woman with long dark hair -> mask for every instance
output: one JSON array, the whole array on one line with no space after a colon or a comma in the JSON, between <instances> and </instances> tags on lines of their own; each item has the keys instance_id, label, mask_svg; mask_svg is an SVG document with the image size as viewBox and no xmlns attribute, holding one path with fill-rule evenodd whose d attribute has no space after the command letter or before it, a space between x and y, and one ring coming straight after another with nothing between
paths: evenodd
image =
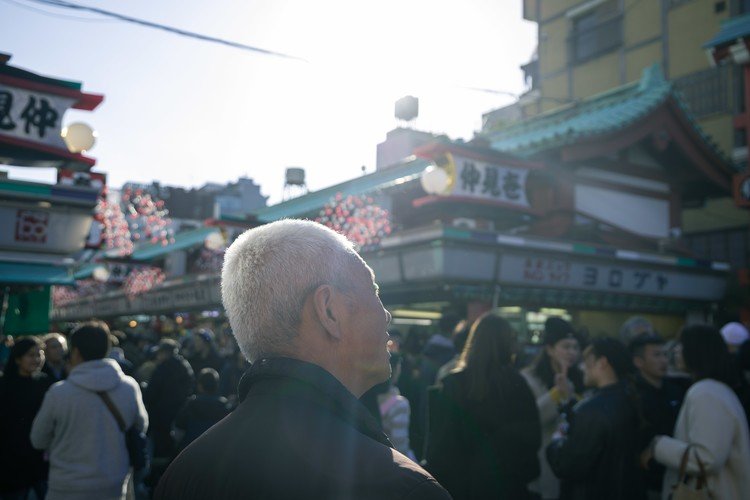
<instances>
[{"instance_id":1,"label":"woman with long dark hair","mask_svg":"<svg viewBox=\"0 0 750 500\"><path fill-rule=\"evenodd\" d=\"M688 372L695 382L687 392L674 429L674 437L656 436L642 459L645 464L650 455L667 467L661 498L667 499L677 481L682 458L687 455L687 472L693 482L701 473L701 466L705 471L708 489L715 498L725 500L750 499L750 439L746 415L732 387L736 386L739 375L719 331L714 327L706 325L692 325L684 328L680 335L676 359L679 368Z\"/></svg>"},{"instance_id":2,"label":"woman with long dark hair","mask_svg":"<svg viewBox=\"0 0 750 500\"><path fill-rule=\"evenodd\" d=\"M43 452L33 449L29 437L33 420L41 405L45 393L50 385L49 377L41 372L44 361L43 342L36 337L29 336L17 339L11 350L9 359L3 375L0 379L0 499L24 499L33 488L38 498L43 498L46 491L46 481L49 465L44 461Z\"/></svg>"},{"instance_id":3,"label":"woman with long dark hair","mask_svg":"<svg viewBox=\"0 0 750 500\"><path fill-rule=\"evenodd\" d=\"M432 389L430 396L430 423L426 457L428 469L456 500L485 498L523 500L531 497L526 485L539 475L538 449L541 443L541 431L534 396L523 378L513 367L513 358L516 351L516 334L506 320L494 314L485 314L474 323L456 370L444 378L442 387Z\"/></svg>"},{"instance_id":4,"label":"woman with long dark hair","mask_svg":"<svg viewBox=\"0 0 750 500\"><path fill-rule=\"evenodd\" d=\"M564 421L564 415L580 397L584 389L583 374L577 366L580 356L580 346L578 338L571 324L560 317L551 317L546 320L543 341L543 347L538 357L530 366L521 372L534 394L541 421L541 438L542 444L539 454L541 472L538 480L531 484L531 489L543 499L556 499L559 495L559 481L552 471L547 461L544 450L551 440L554 433Z\"/></svg>"}]
</instances>

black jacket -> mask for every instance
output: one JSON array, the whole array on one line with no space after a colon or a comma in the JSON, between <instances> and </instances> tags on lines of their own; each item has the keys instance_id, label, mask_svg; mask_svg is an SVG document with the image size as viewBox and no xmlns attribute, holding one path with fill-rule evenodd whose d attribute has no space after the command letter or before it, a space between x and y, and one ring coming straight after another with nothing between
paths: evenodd
<instances>
[{"instance_id":1,"label":"black jacket","mask_svg":"<svg viewBox=\"0 0 750 500\"><path fill-rule=\"evenodd\" d=\"M9 376L0 376L0 498L4 493L31 486L47 477L49 464L44 459L42 451L34 449L30 441L30 434L32 423L52 382L46 374L38 373L31 377Z\"/></svg>"},{"instance_id":2,"label":"black jacket","mask_svg":"<svg viewBox=\"0 0 750 500\"><path fill-rule=\"evenodd\" d=\"M172 463L161 480L155 493L156 499L328 499L449 499L447 492L428 474L415 463L391 448L388 440L359 401L334 377L318 366L287 358L259 360L247 373L240 384L241 404L236 410L188 446Z\"/></svg>"},{"instance_id":3,"label":"black jacket","mask_svg":"<svg viewBox=\"0 0 750 500\"><path fill-rule=\"evenodd\" d=\"M646 448L654 436L659 435L672 436L681 405L686 391L682 384L676 382L671 378L664 378L660 388L656 388L639 375L636 379L636 387L640 398L646 424L640 444L642 449ZM665 467L654 460L649 463L649 470L645 473L646 486L648 490L662 492L662 483Z\"/></svg>"},{"instance_id":4,"label":"black jacket","mask_svg":"<svg viewBox=\"0 0 750 500\"><path fill-rule=\"evenodd\" d=\"M561 500L637 500L645 498L643 475L638 463L640 450L639 437L642 430L641 420L625 385L621 382L598 390L591 398L581 402L573 409L569 429L566 438L553 440L548 446L546 452L549 463L553 471L561 480Z\"/></svg>"},{"instance_id":5,"label":"black jacket","mask_svg":"<svg viewBox=\"0 0 750 500\"><path fill-rule=\"evenodd\" d=\"M176 416L187 400L193 393L194 379L192 369L186 360L179 356L174 356L167 359L157 366L150 378L149 384L144 392L144 403L149 415L149 426L152 431L171 430L171 426Z\"/></svg>"},{"instance_id":6,"label":"black jacket","mask_svg":"<svg viewBox=\"0 0 750 500\"><path fill-rule=\"evenodd\" d=\"M184 448L202 434L226 416L229 412L228 408L229 404L225 397L203 394L191 396L185 404L176 417L174 424L176 428L184 431L184 435L180 441L179 448Z\"/></svg>"},{"instance_id":7,"label":"black jacket","mask_svg":"<svg viewBox=\"0 0 750 500\"><path fill-rule=\"evenodd\" d=\"M526 485L540 474L538 452L541 442L540 419L534 396L523 377L511 368L507 368L491 386L491 396L479 401L467 398L468 380L465 372L454 373L443 379L443 388L433 388L430 392L430 428L427 446L427 468L456 499L497 499L522 500L530 497Z\"/></svg>"}]
</instances>

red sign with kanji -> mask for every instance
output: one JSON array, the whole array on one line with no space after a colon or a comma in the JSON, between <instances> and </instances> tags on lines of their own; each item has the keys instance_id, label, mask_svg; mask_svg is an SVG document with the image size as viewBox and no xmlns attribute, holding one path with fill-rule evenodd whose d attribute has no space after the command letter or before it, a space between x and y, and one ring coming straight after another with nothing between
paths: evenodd
<instances>
[{"instance_id":1,"label":"red sign with kanji","mask_svg":"<svg viewBox=\"0 0 750 500\"><path fill-rule=\"evenodd\" d=\"M21 242L45 244L47 239L47 233L49 221L49 212L30 210L17 210L17 215L15 233L15 240Z\"/></svg>"}]
</instances>

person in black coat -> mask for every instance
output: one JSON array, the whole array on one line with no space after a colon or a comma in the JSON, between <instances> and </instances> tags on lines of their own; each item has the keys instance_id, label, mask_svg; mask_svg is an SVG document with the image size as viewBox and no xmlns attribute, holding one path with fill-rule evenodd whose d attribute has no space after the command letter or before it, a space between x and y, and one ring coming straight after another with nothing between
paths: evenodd
<instances>
[{"instance_id":1,"label":"person in black coat","mask_svg":"<svg viewBox=\"0 0 750 500\"><path fill-rule=\"evenodd\" d=\"M643 474L638 464L640 450L640 437L645 426L636 391L632 384L633 367L629 352L618 340L611 338L597 338L584 352L585 384L597 389L592 397L577 404L570 415L569 430L561 429L546 449L547 458L553 471L561 480L561 500L640 500L646 498Z\"/></svg>"},{"instance_id":2,"label":"person in black coat","mask_svg":"<svg viewBox=\"0 0 750 500\"><path fill-rule=\"evenodd\" d=\"M229 406L227 399L217 394L219 385L219 374L211 368L203 368L197 378L197 394L190 397L178 414L175 420L175 427L184 433L180 441L179 448L183 449L194 440L227 415Z\"/></svg>"},{"instance_id":3,"label":"person in black coat","mask_svg":"<svg viewBox=\"0 0 750 500\"><path fill-rule=\"evenodd\" d=\"M40 371L44 362L43 342L36 337L22 337L16 341L11 350L9 359L3 375L0 379L0 498L24 498L33 489L38 498L43 498L46 492L46 482L49 465L44 459L43 452L33 448L30 441L30 435L32 423L42 403L45 394L52 382L47 375Z\"/></svg>"},{"instance_id":4,"label":"person in black coat","mask_svg":"<svg viewBox=\"0 0 750 500\"><path fill-rule=\"evenodd\" d=\"M635 379L635 387L639 396L646 425L640 443L644 450L656 435L672 436L676 421L686 392L684 386L667 376L668 358L664 341L659 335L652 333L644 333L633 338L628 347L638 372ZM645 481L648 494L653 498L660 498L665 468L652 459L645 474Z\"/></svg>"},{"instance_id":5,"label":"person in black coat","mask_svg":"<svg viewBox=\"0 0 750 500\"><path fill-rule=\"evenodd\" d=\"M450 496L424 469L394 449L358 398L373 386L390 377L387 327L391 317L380 302L373 274L344 237L319 224L307 221L283 220L252 229L237 238L225 254L221 286L224 307L240 347L253 364L240 384L240 405L232 413L190 444L170 465L155 491L155 499L262 499L266 500L323 499L337 500L352 499L448 500Z\"/></svg>"},{"instance_id":6,"label":"person in black coat","mask_svg":"<svg viewBox=\"0 0 750 500\"><path fill-rule=\"evenodd\" d=\"M176 446L172 434L172 426L175 418L189 397L193 394L194 382L194 377L192 369L186 360L178 354L178 343L170 339L162 339L157 346L156 361L157 365L143 394L145 405L149 415L149 435L153 438L154 448L154 456L170 460L175 456ZM160 461L155 460L155 469Z\"/></svg>"},{"instance_id":7,"label":"person in black coat","mask_svg":"<svg viewBox=\"0 0 750 500\"><path fill-rule=\"evenodd\" d=\"M513 358L516 348L516 334L506 320L494 314L486 314L474 322L457 369L443 379L443 388L432 389L430 400L430 422L426 456L428 469L456 500L485 498L519 500L531 498L527 485L540 474L538 452L541 442L540 418L533 395L525 380L513 367Z\"/></svg>"}]
</instances>

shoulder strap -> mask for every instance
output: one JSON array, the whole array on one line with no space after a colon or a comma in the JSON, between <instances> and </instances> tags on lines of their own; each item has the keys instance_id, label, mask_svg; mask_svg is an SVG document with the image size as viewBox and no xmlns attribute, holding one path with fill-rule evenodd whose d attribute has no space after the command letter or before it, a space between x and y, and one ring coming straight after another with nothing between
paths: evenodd
<instances>
[{"instance_id":1,"label":"shoulder strap","mask_svg":"<svg viewBox=\"0 0 750 500\"><path fill-rule=\"evenodd\" d=\"M112 414L120 427L121 431L126 432L126 426L124 421L120 413L117 409L107 393L102 391L99 391L95 393L101 398Z\"/></svg>"}]
</instances>

